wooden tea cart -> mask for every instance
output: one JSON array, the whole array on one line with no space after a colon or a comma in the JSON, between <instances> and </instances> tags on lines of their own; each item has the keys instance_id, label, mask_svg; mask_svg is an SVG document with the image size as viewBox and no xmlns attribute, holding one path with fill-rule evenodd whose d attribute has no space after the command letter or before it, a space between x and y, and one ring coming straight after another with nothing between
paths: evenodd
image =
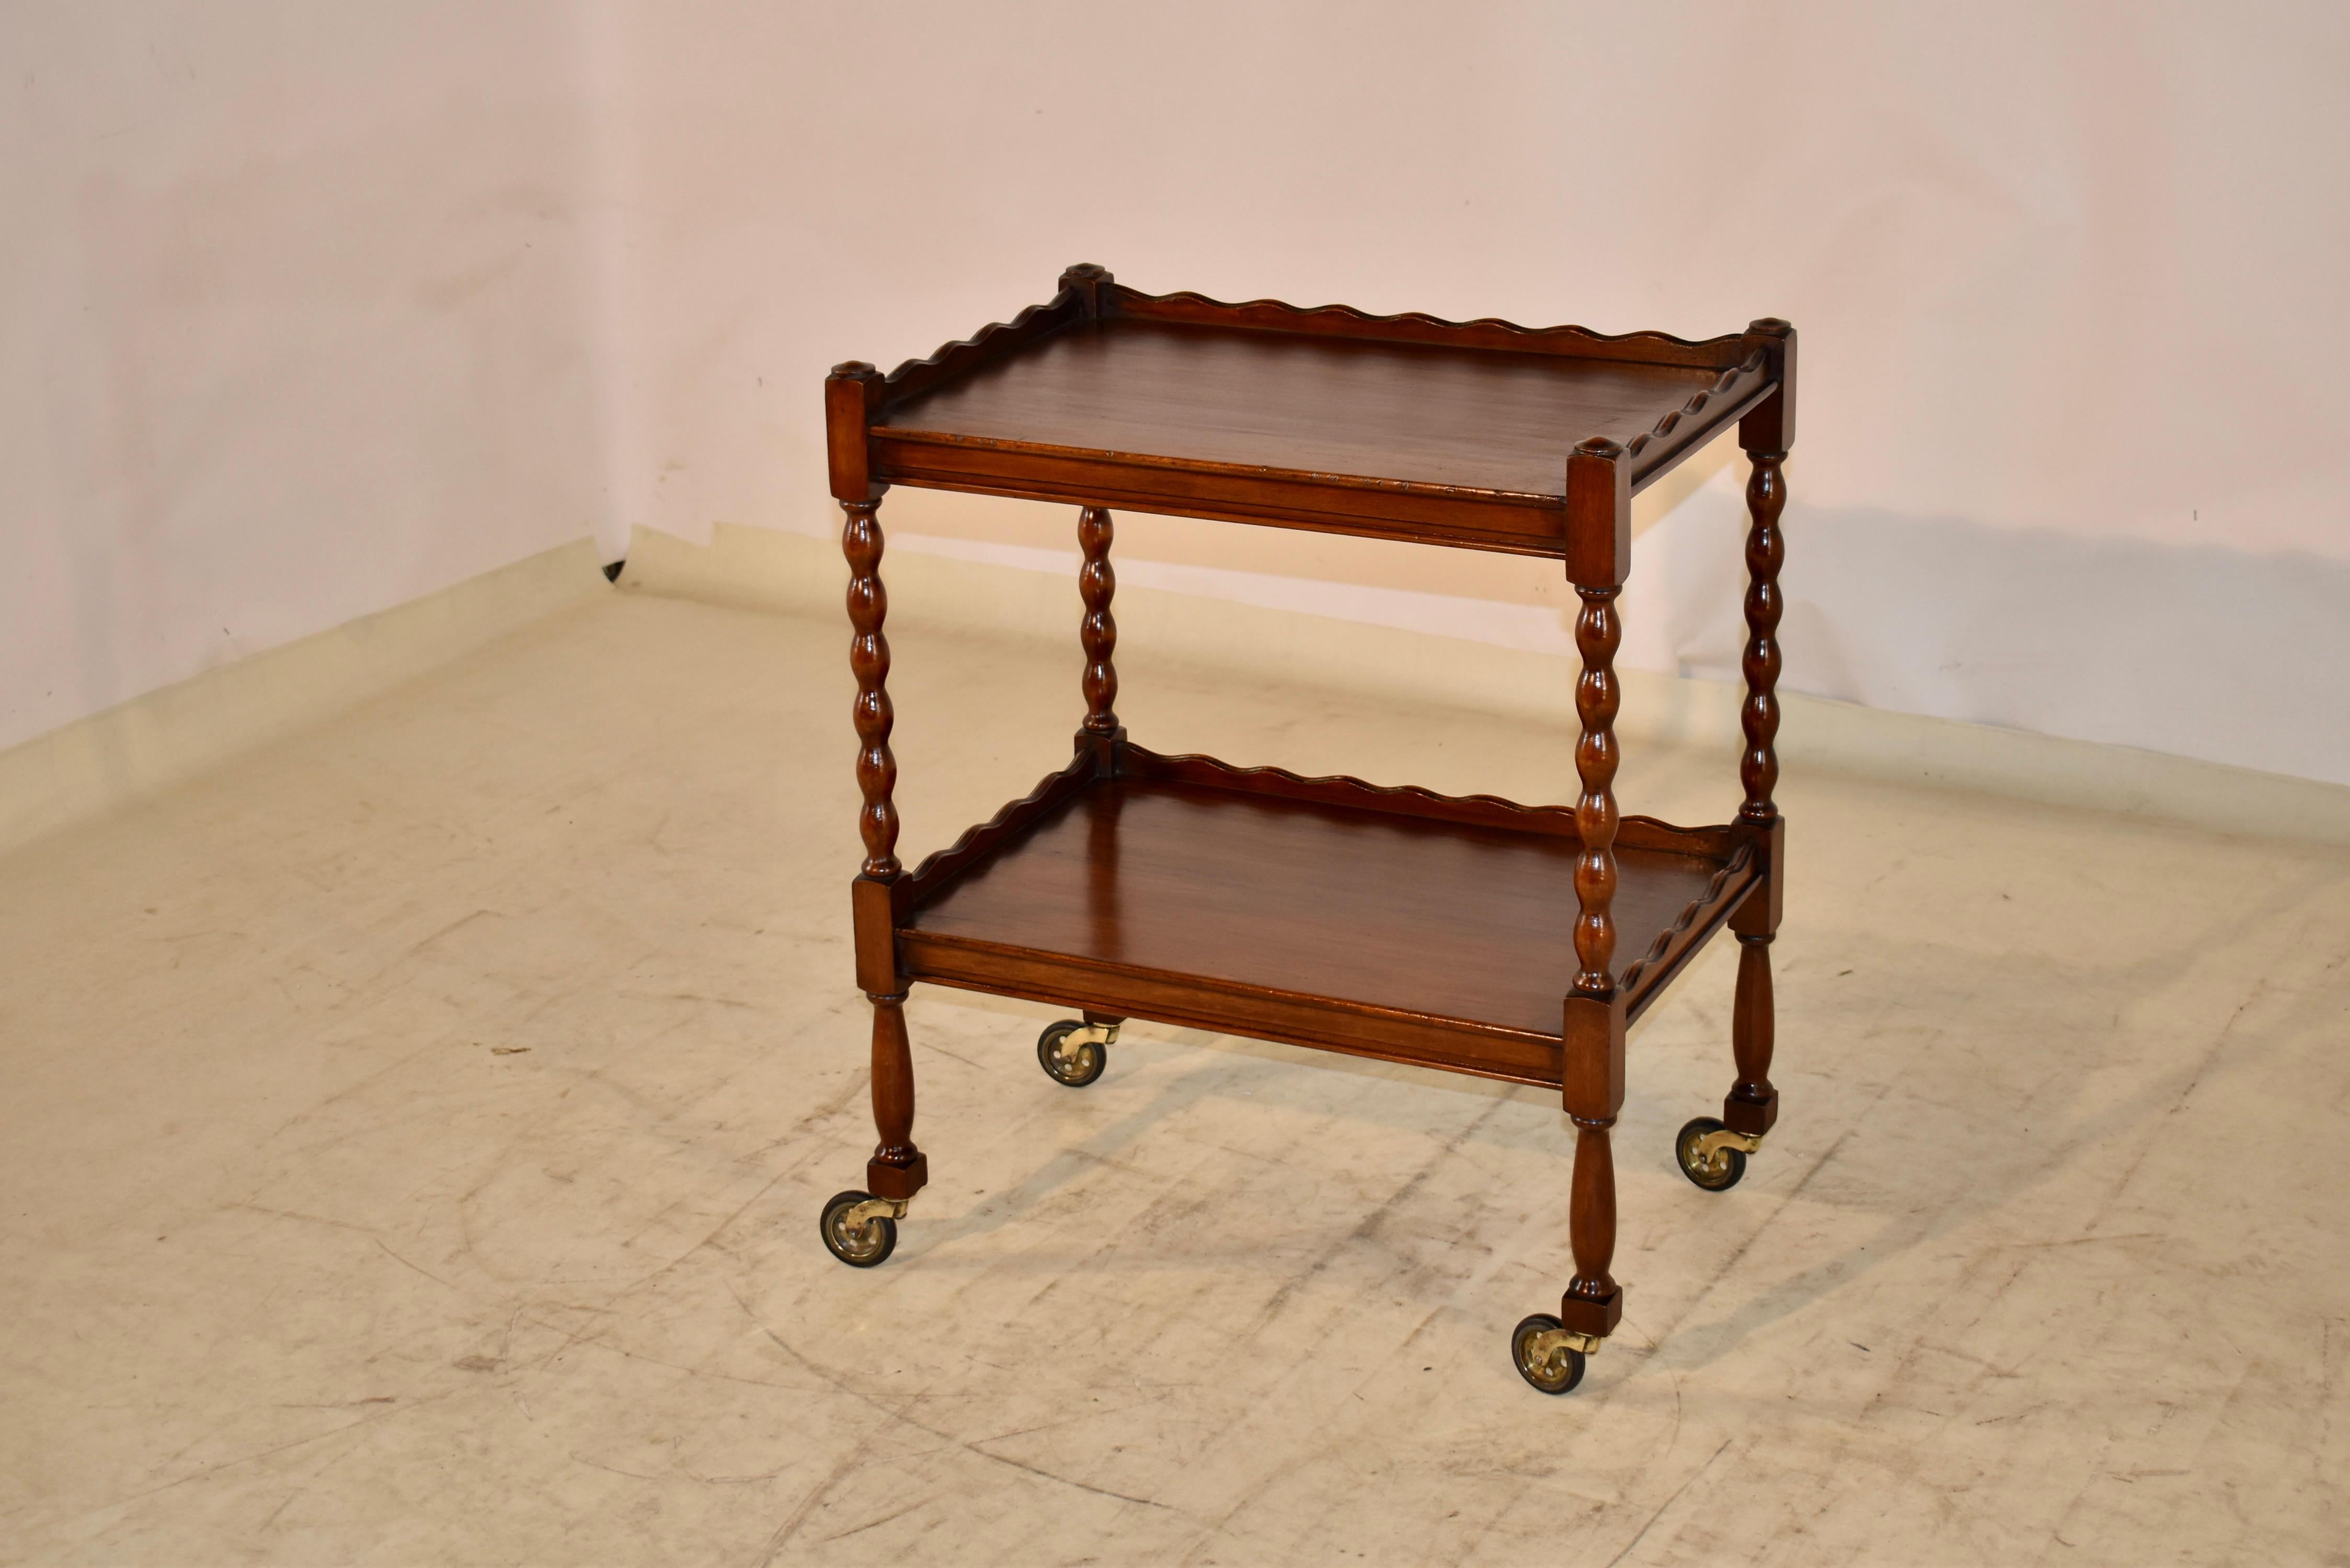
<instances>
[{"instance_id":1,"label":"wooden tea cart","mask_svg":"<svg viewBox=\"0 0 2350 1568\"><path fill-rule=\"evenodd\" d=\"M852 891L857 981L873 1004L872 1096L879 1138L863 1189L838 1194L821 1215L824 1241L843 1262L868 1267L885 1259L928 1168L912 1138L913 1080L902 1003L916 980L1068 1007L1082 1014L1045 1030L1039 1060L1064 1085L1093 1082L1124 1019L1143 1018L1557 1088L1576 1131L1568 1222L1575 1270L1556 1314L1528 1316L1511 1337L1514 1364L1535 1388L1565 1393L1621 1317L1623 1293L1608 1272L1617 1229L1610 1134L1625 1096L1625 1030L1725 925L1741 943L1731 1038L1737 1074L1720 1116L1688 1123L1676 1145L1681 1169L1709 1190L1733 1186L1775 1119L1770 946L1781 916L1784 827L1773 803L1783 468L1794 431L1795 332L1775 318L1706 341L1403 316L1139 293L1083 265L1066 271L1054 299L884 376L864 362L836 367L825 385L831 489L845 508L864 862ZM1580 597L1576 805L1539 807L1161 754L1128 740L1115 713L1110 506L1557 559ZM1086 711L1070 763L909 873L898 859L879 502L893 483L1076 504ZM1617 653L1634 494L1733 425L1751 460L1742 807L1729 825L1689 828L1617 813Z\"/></svg>"}]
</instances>

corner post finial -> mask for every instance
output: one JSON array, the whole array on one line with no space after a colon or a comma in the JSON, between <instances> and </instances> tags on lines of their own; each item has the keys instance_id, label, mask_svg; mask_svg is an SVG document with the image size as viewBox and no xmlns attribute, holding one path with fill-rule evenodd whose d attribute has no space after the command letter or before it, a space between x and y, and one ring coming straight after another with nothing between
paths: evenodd
<instances>
[{"instance_id":1,"label":"corner post finial","mask_svg":"<svg viewBox=\"0 0 2350 1568\"><path fill-rule=\"evenodd\" d=\"M1115 279L1107 269L1097 264L1082 263L1066 267L1060 276L1058 286L1060 291L1075 290L1077 294L1085 317L1089 322L1101 320L1113 312L1115 306Z\"/></svg>"}]
</instances>

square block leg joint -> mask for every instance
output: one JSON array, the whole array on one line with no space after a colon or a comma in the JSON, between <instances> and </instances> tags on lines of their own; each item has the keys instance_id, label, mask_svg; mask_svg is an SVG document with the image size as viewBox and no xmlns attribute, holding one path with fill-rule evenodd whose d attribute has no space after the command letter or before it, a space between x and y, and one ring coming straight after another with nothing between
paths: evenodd
<instances>
[{"instance_id":1,"label":"square block leg joint","mask_svg":"<svg viewBox=\"0 0 2350 1568\"><path fill-rule=\"evenodd\" d=\"M1619 1286L1604 1300L1596 1300L1570 1293L1563 1297L1559 1314L1561 1325L1568 1331L1604 1338L1611 1333L1621 1318L1623 1289Z\"/></svg>"},{"instance_id":2,"label":"square block leg joint","mask_svg":"<svg viewBox=\"0 0 2350 1568\"><path fill-rule=\"evenodd\" d=\"M926 1156L917 1153L905 1164L886 1162L878 1158L868 1161L867 1189L875 1197L902 1200L910 1199L926 1185L928 1178Z\"/></svg>"},{"instance_id":3,"label":"square block leg joint","mask_svg":"<svg viewBox=\"0 0 2350 1568\"><path fill-rule=\"evenodd\" d=\"M1779 1095L1774 1088L1764 1100L1743 1099L1735 1094L1726 1097L1723 1104L1722 1124L1729 1130L1757 1137L1766 1134L1774 1127L1779 1106Z\"/></svg>"}]
</instances>

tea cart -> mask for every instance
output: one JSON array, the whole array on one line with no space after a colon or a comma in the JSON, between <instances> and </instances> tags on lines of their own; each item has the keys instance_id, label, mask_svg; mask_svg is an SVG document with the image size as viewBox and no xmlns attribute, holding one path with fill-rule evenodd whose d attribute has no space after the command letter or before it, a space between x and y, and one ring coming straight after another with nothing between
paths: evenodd
<instances>
[{"instance_id":1,"label":"tea cart","mask_svg":"<svg viewBox=\"0 0 2350 1568\"><path fill-rule=\"evenodd\" d=\"M872 1003L871 1087L879 1139L861 1189L838 1194L821 1213L823 1241L846 1263L880 1263L928 1173L913 1137L914 1084L902 1002L917 980L1070 1008L1037 1045L1045 1072L1069 1086L1094 1082L1125 1019L1147 1019L1556 1088L1576 1130L1567 1221L1575 1269L1556 1313L1529 1315L1511 1335L1513 1363L1536 1389L1565 1393L1621 1318L1624 1293L1609 1272L1617 1228L1610 1133L1625 1097L1625 1032L1725 926L1740 942L1731 1041L1736 1074L1719 1116L1692 1119L1676 1142L1679 1166L1700 1188L1731 1188L1775 1122L1770 946L1781 918L1784 825L1773 803L1784 462L1794 432L1796 334L1776 318L1710 340L1472 321L1141 293L1083 265L1066 271L1053 299L885 375L861 361L837 366L825 384L830 486L845 511L864 861L851 889L857 982ZM1129 739L1115 713L1112 511L1118 508L1547 557L1561 562L1579 597L1575 805L1537 806L1156 753ZM1069 763L909 872L898 858L879 503L892 483L1076 504L1086 711ZM1730 824L1692 828L1617 813L1618 598L1630 562L1632 496L1732 426L1750 459L1742 805Z\"/></svg>"}]
</instances>

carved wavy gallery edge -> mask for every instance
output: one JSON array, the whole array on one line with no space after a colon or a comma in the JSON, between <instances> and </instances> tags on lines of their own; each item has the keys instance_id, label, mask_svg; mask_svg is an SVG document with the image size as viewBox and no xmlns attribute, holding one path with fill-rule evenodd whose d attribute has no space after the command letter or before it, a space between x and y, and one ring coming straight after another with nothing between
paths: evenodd
<instances>
[{"instance_id":1,"label":"carved wavy gallery edge","mask_svg":"<svg viewBox=\"0 0 2350 1568\"><path fill-rule=\"evenodd\" d=\"M1380 785L1349 775L1310 776L1271 765L1242 767L1202 754L1162 754L1129 742L1122 750L1119 777L1137 782L1181 784L1567 839L1579 838L1573 807L1561 805L1530 806L1491 794L1449 795L1419 785ZM925 857L905 879L906 891L917 903L926 901L1005 847L1072 796L1098 781L1090 754L1081 754L1062 769L1046 775L1026 794L1004 805L986 821L966 829L951 845ZM1615 841L1618 848L1678 854L1722 862L1705 893L1618 986L1626 990L1643 966L1655 959L1752 857L1749 846L1731 845L1728 826L1686 827L1642 815L1622 816Z\"/></svg>"},{"instance_id":2,"label":"carved wavy gallery edge","mask_svg":"<svg viewBox=\"0 0 2350 1568\"><path fill-rule=\"evenodd\" d=\"M1523 351L1554 351L1561 346L1658 350L1668 363L1711 362L1733 369L1745 356L1729 359L1747 344L1743 334L1728 334L1707 339L1689 339L1654 329L1610 335L1572 323L1536 328L1493 317L1458 322L1419 311L1379 315L1342 304L1304 306L1269 298L1228 303L1189 290L1154 296L1117 285L1114 295L1118 310L1139 318L1184 317L1196 313L1210 313L1247 324L1253 317L1283 329L1339 336L1365 327L1383 329L1370 336L1435 341L1500 337Z\"/></svg>"},{"instance_id":3,"label":"carved wavy gallery edge","mask_svg":"<svg viewBox=\"0 0 2350 1568\"><path fill-rule=\"evenodd\" d=\"M1683 909L1676 920L1657 937L1644 956L1626 969L1617 981L1617 993L1631 996L1646 972L1660 963L1677 940L1700 919L1719 910L1724 900L1724 892L1729 881L1752 863L1752 846L1742 844L1717 871L1700 895Z\"/></svg>"},{"instance_id":4,"label":"carved wavy gallery edge","mask_svg":"<svg viewBox=\"0 0 2350 1568\"><path fill-rule=\"evenodd\" d=\"M1694 393L1680 408L1664 414L1651 429L1635 437L1625 446L1626 456L1636 459L1654 441L1667 438L1686 419L1694 419L1717 400L1749 395L1759 389L1765 367L1764 354L1759 348L1743 363L1723 370L1711 387Z\"/></svg>"},{"instance_id":5,"label":"carved wavy gallery edge","mask_svg":"<svg viewBox=\"0 0 2350 1568\"><path fill-rule=\"evenodd\" d=\"M946 342L928 357L904 360L884 379L885 397L894 401L930 389L951 373L962 373L998 357L1001 353L1057 331L1077 315L1075 291L1066 288L1052 300L1024 308L1008 322L990 323L967 337Z\"/></svg>"},{"instance_id":6,"label":"carved wavy gallery edge","mask_svg":"<svg viewBox=\"0 0 2350 1568\"><path fill-rule=\"evenodd\" d=\"M1473 825L1482 825L1565 838L1579 838L1573 807L1561 805L1530 806L1491 794L1448 795L1418 785L1381 786L1350 775L1307 776L1273 765L1241 767L1204 754L1167 755L1128 742L1124 774L1139 779L1160 779ZM1643 815L1626 815L1619 820L1617 845L1623 848L1657 850L1716 859L1731 853L1728 827L1684 827Z\"/></svg>"},{"instance_id":7,"label":"carved wavy gallery edge","mask_svg":"<svg viewBox=\"0 0 2350 1568\"><path fill-rule=\"evenodd\" d=\"M1005 805L985 822L966 829L951 845L924 858L907 879L910 891L921 898L933 894L964 872L993 855L1007 840L1025 831L1033 822L1092 781L1096 765L1090 753L1081 753L1066 767L1045 776L1028 794Z\"/></svg>"},{"instance_id":8,"label":"carved wavy gallery edge","mask_svg":"<svg viewBox=\"0 0 2350 1568\"><path fill-rule=\"evenodd\" d=\"M1190 290L1155 296L1112 283L1106 292L1109 313L1141 319L1195 320L1206 316L1234 326L1302 333L1477 347L1520 352L1602 351L1595 357L1720 369L1717 381L1627 445L1634 457L1747 377L1761 373L1764 358L1742 333L1694 340L1652 329L1610 335L1572 323L1537 328L1492 317L1457 322L1419 311L1378 315L1340 303L1306 307L1268 298L1226 303ZM1048 301L1024 308L1008 322L989 323L967 337L949 341L926 357L904 360L883 379L887 401L903 400L1083 318L1077 290L1066 286Z\"/></svg>"}]
</instances>

